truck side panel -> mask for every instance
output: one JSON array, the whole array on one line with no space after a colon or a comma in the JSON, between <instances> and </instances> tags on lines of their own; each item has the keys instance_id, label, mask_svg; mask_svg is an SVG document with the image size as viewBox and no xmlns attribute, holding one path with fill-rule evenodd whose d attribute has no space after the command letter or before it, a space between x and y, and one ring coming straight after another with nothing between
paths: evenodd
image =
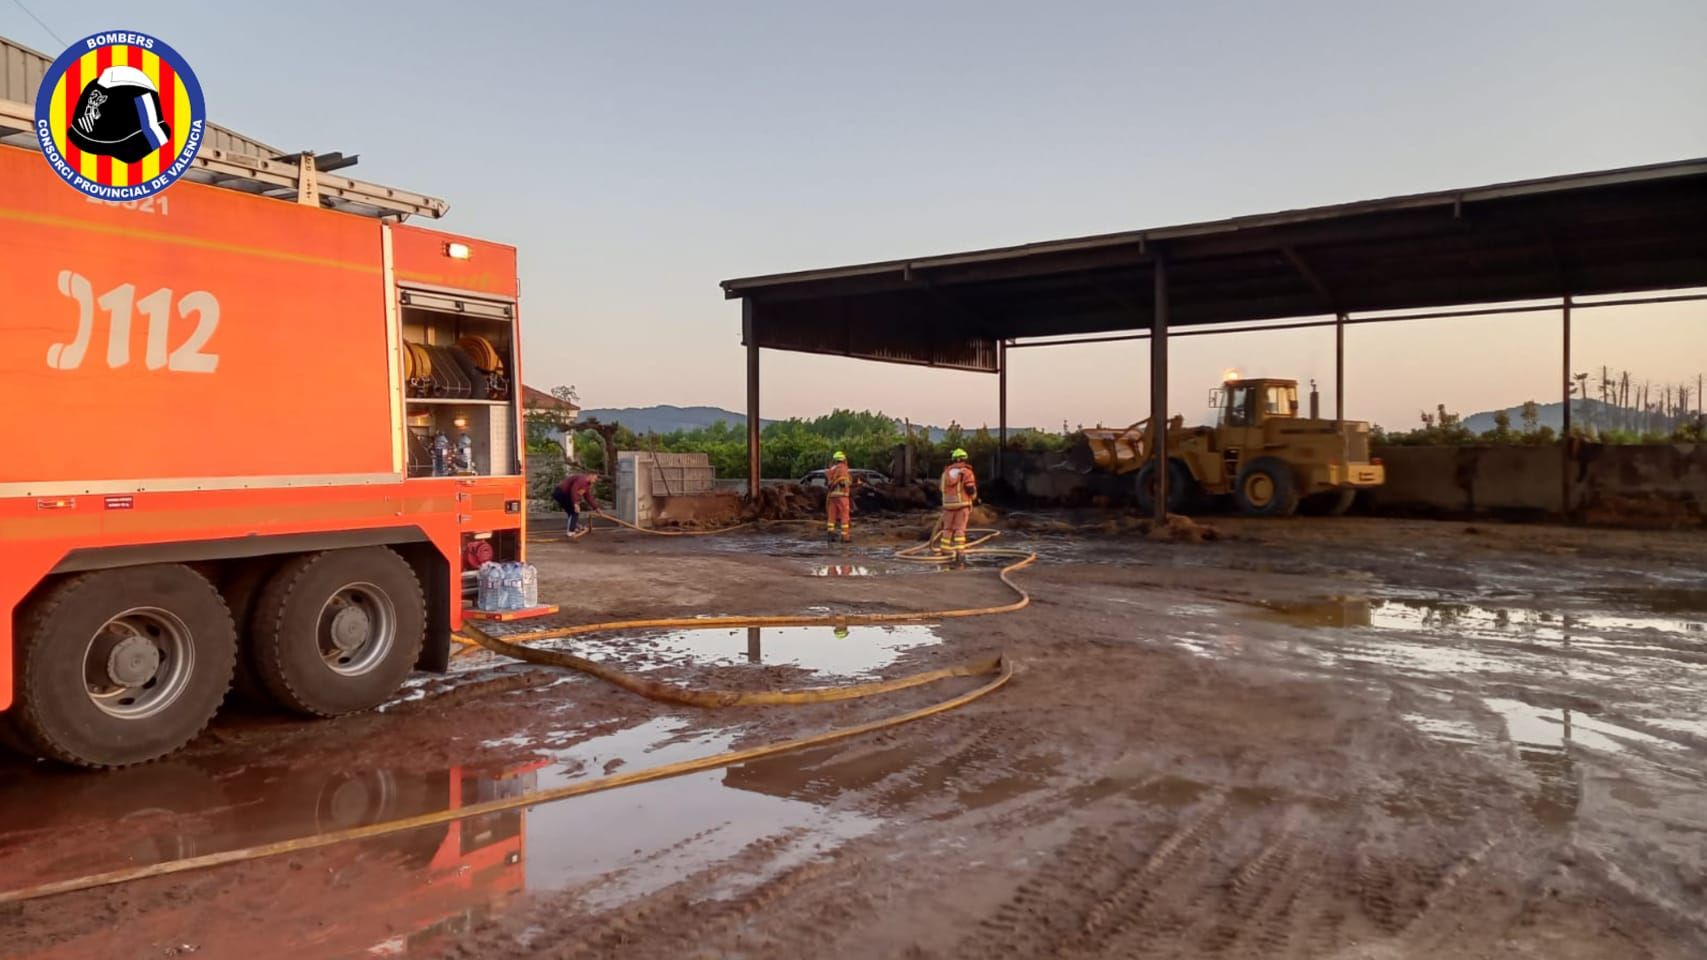
<instances>
[{"instance_id":1,"label":"truck side panel","mask_svg":"<svg viewBox=\"0 0 1707 960\"><path fill-rule=\"evenodd\" d=\"M395 452L380 228L376 222L185 182L149 202L121 206L93 202L57 183L39 157L28 151L0 148L0 309L0 395L19 456L0 457L0 497L322 482L373 482L401 475Z\"/></svg>"},{"instance_id":2,"label":"truck side panel","mask_svg":"<svg viewBox=\"0 0 1707 960\"><path fill-rule=\"evenodd\" d=\"M135 494L121 510L111 507L111 495L58 498L63 505L41 510L32 499L0 499L0 542L5 543L5 561L0 566L0 711L12 703L12 636L14 611L34 587L62 565L83 570L85 563L67 563L67 558L99 558L109 550L119 563L146 561L136 551L151 544L218 543L206 556L224 556L230 540L255 539L264 553L266 538L323 532L395 530L399 542L424 535L449 564L451 598L458 594L460 544L464 532L515 529L522 526L522 480L510 477L416 479L393 484ZM461 628L461 605L452 601L449 612L450 629Z\"/></svg>"},{"instance_id":3,"label":"truck side panel","mask_svg":"<svg viewBox=\"0 0 1707 960\"><path fill-rule=\"evenodd\" d=\"M507 245L471 239L411 225L402 225L393 230L396 280L401 285L453 290L511 300L517 296L517 256L515 248ZM468 247L468 259L457 259L447 255L446 247L453 242Z\"/></svg>"}]
</instances>

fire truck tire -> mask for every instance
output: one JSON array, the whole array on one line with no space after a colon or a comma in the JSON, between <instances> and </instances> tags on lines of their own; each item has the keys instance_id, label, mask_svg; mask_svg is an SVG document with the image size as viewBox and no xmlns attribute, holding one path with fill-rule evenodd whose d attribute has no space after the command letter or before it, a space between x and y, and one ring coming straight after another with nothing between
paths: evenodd
<instances>
[{"instance_id":1,"label":"fire truck tire","mask_svg":"<svg viewBox=\"0 0 1707 960\"><path fill-rule=\"evenodd\" d=\"M1167 510L1171 513L1183 514L1191 510L1196 502L1196 483L1184 463L1176 459L1169 459L1167 465ZM1137 472L1136 498L1141 511L1147 515L1153 512L1155 503L1155 467L1153 461L1147 461Z\"/></svg>"},{"instance_id":2,"label":"fire truck tire","mask_svg":"<svg viewBox=\"0 0 1707 960\"><path fill-rule=\"evenodd\" d=\"M1236 505L1241 513L1251 516L1280 517L1289 516L1296 512L1299 500L1296 481L1291 467L1283 460L1273 457L1262 457L1254 460L1239 472L1233 491Z\"/></svg>"},{"instance_id":3,"label":"fire truck tire","mask_svg":"<svg viewBox=\"0 0 1707 960\"><path fill-rule=\"evenodd\" d=\"M277 706L261 681L254 663L250 638L254 631L254 613L261 590L276 569L282 558L259 558L233 566L219 581L220 590L239 628L239 649L231 687L226 706L263 710Z\"/></svg>"},{"instance_id":4,"label":"fire truck tire","mask_svg":"<svg viewBox=\"0 0 1707 960\"><path fill-rule=\"evenodd\" d=\"M413 669L423 642L426 622L425 598L418 578L402 557L384 546L310 553L287 561L268 582L257 602L249 650L263 686L275 701L290 710L310 716L329 717L369 709L387 701Z\"/></svg>"},{"instance_id":5,"label":"fire truck tire","mask_svg":"<svg viewBox=\"0 0 1707 960\"><path fill-rule=\"evenodd\" d=\"M9 713L0 715L0 747L21 756L32 757L36 754L34 749L12 723Z\"/></svg>"},{"instance_id":6,"label":"fire truck tire","mask_svg":"<svg viewBox=\"0 0 1707 960\"><path fill-rule=\"evenodd\" d=\"M237 647L233 620L220 594L206 578L182 564L162 564L88 572L62 580L26 606L21 617L14 656L18 701L9 713L18 735L34 754L85 768L110 768L144 762L169 754L196 738L215 714L230 685Z\"/></svg>"}]
</instances>

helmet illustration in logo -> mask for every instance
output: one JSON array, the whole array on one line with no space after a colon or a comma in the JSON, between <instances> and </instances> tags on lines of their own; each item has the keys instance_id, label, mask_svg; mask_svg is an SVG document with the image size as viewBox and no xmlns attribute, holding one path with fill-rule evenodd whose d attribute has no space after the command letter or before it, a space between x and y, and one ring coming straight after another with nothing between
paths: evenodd
<instances>
[{"instance_id":1,"label":"helmet illustration in logo","mask_svg":"<svg viewBox=\"0 0 1707 960\"><path fill-rule=\"evenodd\" d=\"M83 89L75 107L67 133L72 144L86 153L110 157L125 163L135 163L173 141L170 125L164 121L158 88L142 70L127 66L114 66L108 68Z\"/></svg>"}]
</instances>

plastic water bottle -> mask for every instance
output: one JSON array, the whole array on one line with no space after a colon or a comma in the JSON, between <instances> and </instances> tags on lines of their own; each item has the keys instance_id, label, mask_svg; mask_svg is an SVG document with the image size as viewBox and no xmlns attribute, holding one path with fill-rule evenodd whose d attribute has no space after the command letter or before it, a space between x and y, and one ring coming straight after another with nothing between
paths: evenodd
<instances>
[{"instance_id":1,"label":"plastic water bottle","mask_svg":"<svg viewBox=\"0 0 1707 960\"><path fill-rule=\"evenodd\" d=\"M537 568L531 564L523 564L522 579L523 603L523 609L529 609L538 606L538 579Z\"/></svg>"},{"instance_id":2,"label":"plastic water bottle","mask_svg":"<svg viewBox=\"0 0 1707 960\"><path fill-rule=\"evenodd\" d=\"M523 585L522 566L519 562L509 562L504 565L503 582L503 605L502 609L511 611L524 609L522 589Z\"/></svg>"},{"instance_id":3,"label":"plastic water bottle","mask_svg":"<svg viewBox=\"0 0 1707 960\"><path fill-rule=\"evenodd\" d=\"M475 462L471 437L466 433L462 433L457 442L457 458L461 468L466 473L473 474L478 472Z\"/></svg>"},{"instance_id":4,"label":"plastic water bottle","mask_svg":"<svg viewBox=\"0 0 1707 960\"><path fill-rule=\"evenodd\" d=\"M478 568L477 608L484 611L492 611L497 609L497 592L499 588L499 564L488 560Z\"/></svg>"}]
</instances>

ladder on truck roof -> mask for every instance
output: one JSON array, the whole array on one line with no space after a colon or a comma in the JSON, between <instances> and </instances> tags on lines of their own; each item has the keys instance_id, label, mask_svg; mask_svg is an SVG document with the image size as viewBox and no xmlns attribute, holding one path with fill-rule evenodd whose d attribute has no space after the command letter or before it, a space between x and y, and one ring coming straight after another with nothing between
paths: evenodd
<instances>
[{"instance_id":1,"label":"ladder on truck roof","mask_svg":"<svg viewBox=\"0 0 1707 960\"><path fill-rule=\"evenodd\" d=\"M353 165L357 158L336 154L317 155L311 152L266 158L202 146L191 169L183 175L186 180L362 215L402 220L413 215L439 219L448 211L448 203L442 199L332 174L322 167L340 169ZM14 101L0 100L0 142L34 147L33 108Z\"/></svg>"}]
</instances>

